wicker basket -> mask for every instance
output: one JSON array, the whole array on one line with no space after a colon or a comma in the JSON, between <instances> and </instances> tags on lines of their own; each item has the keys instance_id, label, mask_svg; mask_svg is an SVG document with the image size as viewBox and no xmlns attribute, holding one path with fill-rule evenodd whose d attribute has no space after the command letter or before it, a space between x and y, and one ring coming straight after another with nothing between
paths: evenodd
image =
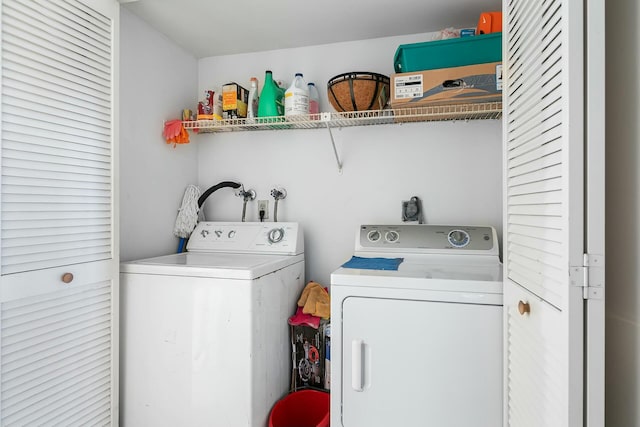
<instances>
[{"instance_id":1,"label":"wicker basket","mask_svg":"<svg viewBox=\"0 0 640 427\"><path fill-rule=\"evenodd\" d=\"M374 110L379 110L385 107L388 99L390 86L390 78L381 74L366 72L350 72L338 75L329 80L327 85L329 102L337 111L342 112Z\"/></svg>"}]
</instances>

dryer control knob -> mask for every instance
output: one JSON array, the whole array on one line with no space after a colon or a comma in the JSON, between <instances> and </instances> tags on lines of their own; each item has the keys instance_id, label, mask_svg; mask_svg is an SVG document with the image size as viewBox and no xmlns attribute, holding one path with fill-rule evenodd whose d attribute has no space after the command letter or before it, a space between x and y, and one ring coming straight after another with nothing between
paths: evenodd
<instances>
[{"instance_id":1,"label":"dryer control knob","mask_svg":"<svg viewBox=\"0 0 640 427\"><path fill-rule=\"evenodd\" d=\"M450 244L455 247L460 248L464 247L469 244L470 239L469 235L465 230L456 229L449 232L447 237Z\"/></svg>"},{"instance_id":2,"label":"dryer control knob","mask_svg":"<svg viewBox=\"0 0 640 427\"><path fill-rule=\"evenodd\" d=\"M268 233L268 240L270 244L281 242L284 236L284 229L280 228L273 228L275 229L271 229Z\"/></svg>"},{"instance_id":3,"label":"dryer control knob","mask_svg":"<svg viewBox=\"0 0 640 427\"><path fill-rule=\"evenodd\" d=\"M392 243L396 242L398 241L400 236L398 232L393 230L386 232L385 237L386 241Z\"/></svg>"},{"instance_id":4,"label":"dryer control knob","mask_svg":"<svg viewBox=\"0 0 640 427\"><path fill-rule=\"evenodd\" d=\"M381 237L381 233L377 230L371 230L367 235L368 240L371 242L377 242Z\"/></svg>"}]
</instances>

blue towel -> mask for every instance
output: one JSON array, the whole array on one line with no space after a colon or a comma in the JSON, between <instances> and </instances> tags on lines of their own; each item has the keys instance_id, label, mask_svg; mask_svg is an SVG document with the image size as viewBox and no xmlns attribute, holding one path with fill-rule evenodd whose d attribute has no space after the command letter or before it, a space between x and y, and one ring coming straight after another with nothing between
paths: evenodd
<instances>
[{"instance_id":1,"label":"blue towel","mask_svg":"<svg viewBox=\"0 0 640 427\"><path fill-rule=\"evenodd\" d=\"M403 262L404 258L365 258L361 257L353 256L350 260L343 264L342 267L349 268L359 269L380 270L398 270L399 265Z\"/></svg>"}]
</instances>

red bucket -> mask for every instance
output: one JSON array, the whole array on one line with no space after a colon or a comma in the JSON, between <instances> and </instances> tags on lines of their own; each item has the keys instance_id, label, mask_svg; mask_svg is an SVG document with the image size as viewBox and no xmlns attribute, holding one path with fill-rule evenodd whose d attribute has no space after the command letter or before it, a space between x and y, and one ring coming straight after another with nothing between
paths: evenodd
<instances>
[{"instance_id":1,"label":"red bucket","mask_svg":"<svg viewBox=\"0 0 640 427\"><path fill-rule=\"evenodd\" d=\"M291 393L280 400L273 406L269 419L269 427L329 427L329 414L330 402L328 393L316 390L308 390L301 390Z\"/></svg>"}]
</instances>

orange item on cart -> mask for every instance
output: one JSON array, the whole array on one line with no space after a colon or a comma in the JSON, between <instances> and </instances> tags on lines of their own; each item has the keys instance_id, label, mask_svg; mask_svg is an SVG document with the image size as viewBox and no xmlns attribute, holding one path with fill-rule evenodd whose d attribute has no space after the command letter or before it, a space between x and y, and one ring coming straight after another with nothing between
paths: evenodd
<instances>
[{"instance_id":1,"label":"orange item on cart","mask_svg":"<svg viewBox=\"0 0 640 427\"><path fill-rule=\"evenodd\" d=\"M480 14L480 15L476 30L476 35L487 34L499 32L502 32L502 12L484 12Z\"/></svg>"}]
</instances>

